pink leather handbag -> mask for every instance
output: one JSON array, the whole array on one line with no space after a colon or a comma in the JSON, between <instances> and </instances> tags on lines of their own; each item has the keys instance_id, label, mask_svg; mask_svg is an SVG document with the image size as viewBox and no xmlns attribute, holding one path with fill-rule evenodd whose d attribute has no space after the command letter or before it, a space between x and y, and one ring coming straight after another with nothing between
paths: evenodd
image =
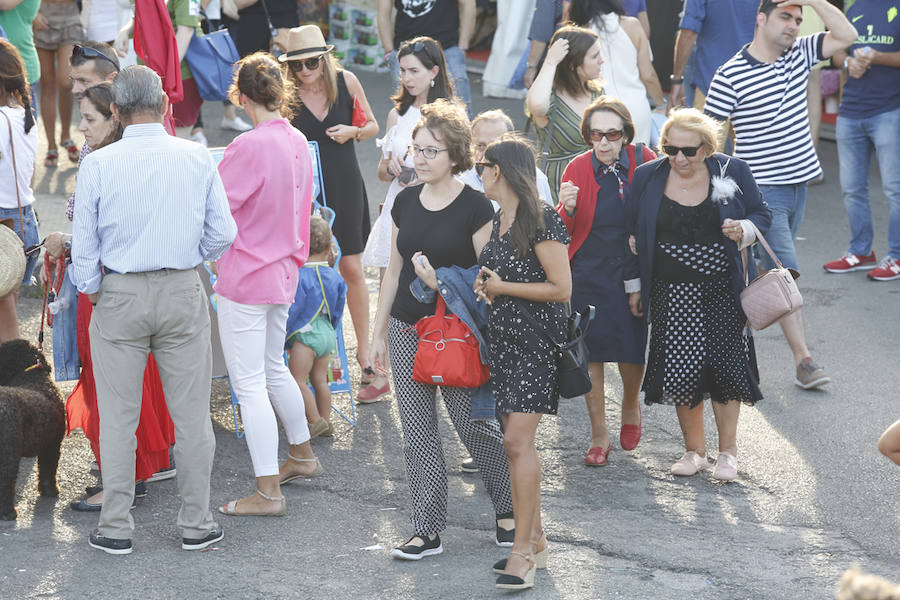
<instances>
[{"instance_id":1,"label":"pink leather handbag","mask_svg":"<svg viewBox=\"0 0 900 600\"><path fill-rule=\"evenodd\" d=\"M740 295L741 306L747 318L750 328L757 331L765 329L785 316L794 312L803 306L803 300L791 270L785 268L773 252L755 225L751 221L757 239L772 259L777 267L748 282L746 247L742 252L742 256L745 278L745 288Z\"/></svg>"}]
</instances>

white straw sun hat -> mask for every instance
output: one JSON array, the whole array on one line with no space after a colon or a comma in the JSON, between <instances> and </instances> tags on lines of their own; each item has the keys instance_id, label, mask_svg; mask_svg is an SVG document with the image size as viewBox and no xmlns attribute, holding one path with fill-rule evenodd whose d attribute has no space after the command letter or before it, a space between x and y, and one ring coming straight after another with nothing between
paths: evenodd
<instances>
[{"instance_id":1,"label":"white straw sun hat","mask_svg":"<svg viewBox=\"0 0 900 600\"><path fill-rule=\"evenodd\" d=\"M0 224L0 297L5 296L14 290L23 280L26 264L23 241L13 230Z\"/></svg>"}]
</instances>

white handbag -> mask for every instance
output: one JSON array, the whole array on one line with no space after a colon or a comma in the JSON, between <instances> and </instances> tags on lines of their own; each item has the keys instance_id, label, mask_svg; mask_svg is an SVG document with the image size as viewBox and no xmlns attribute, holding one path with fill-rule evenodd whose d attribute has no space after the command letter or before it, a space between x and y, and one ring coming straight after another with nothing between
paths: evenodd
<instances>
[{"instance_id":1,"label":"white handbag","mask_svg":"<svg viewBox=\"0 0 900 600\"><path fill-rule=\"evenodd\" d=\"M803 306L803 300L791 270L785 268L773 252L755 225L751 221L757 239L777 266L748 283L746 247L742 252L746 288L740 293L740 301L750 328L757 331L765 329L785 316L795 312Z\"/></svg>"}]
</instances>

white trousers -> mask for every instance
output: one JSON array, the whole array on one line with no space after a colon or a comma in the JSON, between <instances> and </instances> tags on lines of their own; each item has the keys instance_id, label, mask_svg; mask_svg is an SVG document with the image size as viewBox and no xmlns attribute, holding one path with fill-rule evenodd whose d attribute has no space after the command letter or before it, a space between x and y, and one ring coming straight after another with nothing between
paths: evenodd
<instances>
[{"instance_id":1,"label":"white trousers","mask_svg":"<svg viewBox=\"0 0 900 600\"><path fill-rule=\"evenodd\" d=\"M291 445L302 444L310 439L303 398L296 382L283 360L283 354L289 305L247 305L234 302L220 296L218 302L218 321L223 352L231 383L241 408L241 415L247 443L256 477L275 475L279 473L278 448L278 429L275 417L276 412L281 421Z\"/></svg>"}]
</instances>

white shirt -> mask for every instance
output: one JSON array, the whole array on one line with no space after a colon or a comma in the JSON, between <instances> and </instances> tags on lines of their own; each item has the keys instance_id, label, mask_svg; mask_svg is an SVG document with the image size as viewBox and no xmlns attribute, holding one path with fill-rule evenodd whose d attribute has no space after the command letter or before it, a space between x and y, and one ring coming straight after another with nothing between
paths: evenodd
<instances>
[{"instance_id":1,"label":"white shirt","mask_svg":"<svg viewBox=\"0 0 900 600\"><path fill-rule=\"evenodd\" d=\"M18 183L18 189L22 208L35 202L31 182L34 171L38 137L36 122L27 134L24 132L25 109L21 107L12 108L3 106L0 110L10 120L15 151L16 178L13 177L13 153L11 149L9 129L6 118L0 117L0 208L17 208L16 179Z\"/></svg>"}]
</instances>

